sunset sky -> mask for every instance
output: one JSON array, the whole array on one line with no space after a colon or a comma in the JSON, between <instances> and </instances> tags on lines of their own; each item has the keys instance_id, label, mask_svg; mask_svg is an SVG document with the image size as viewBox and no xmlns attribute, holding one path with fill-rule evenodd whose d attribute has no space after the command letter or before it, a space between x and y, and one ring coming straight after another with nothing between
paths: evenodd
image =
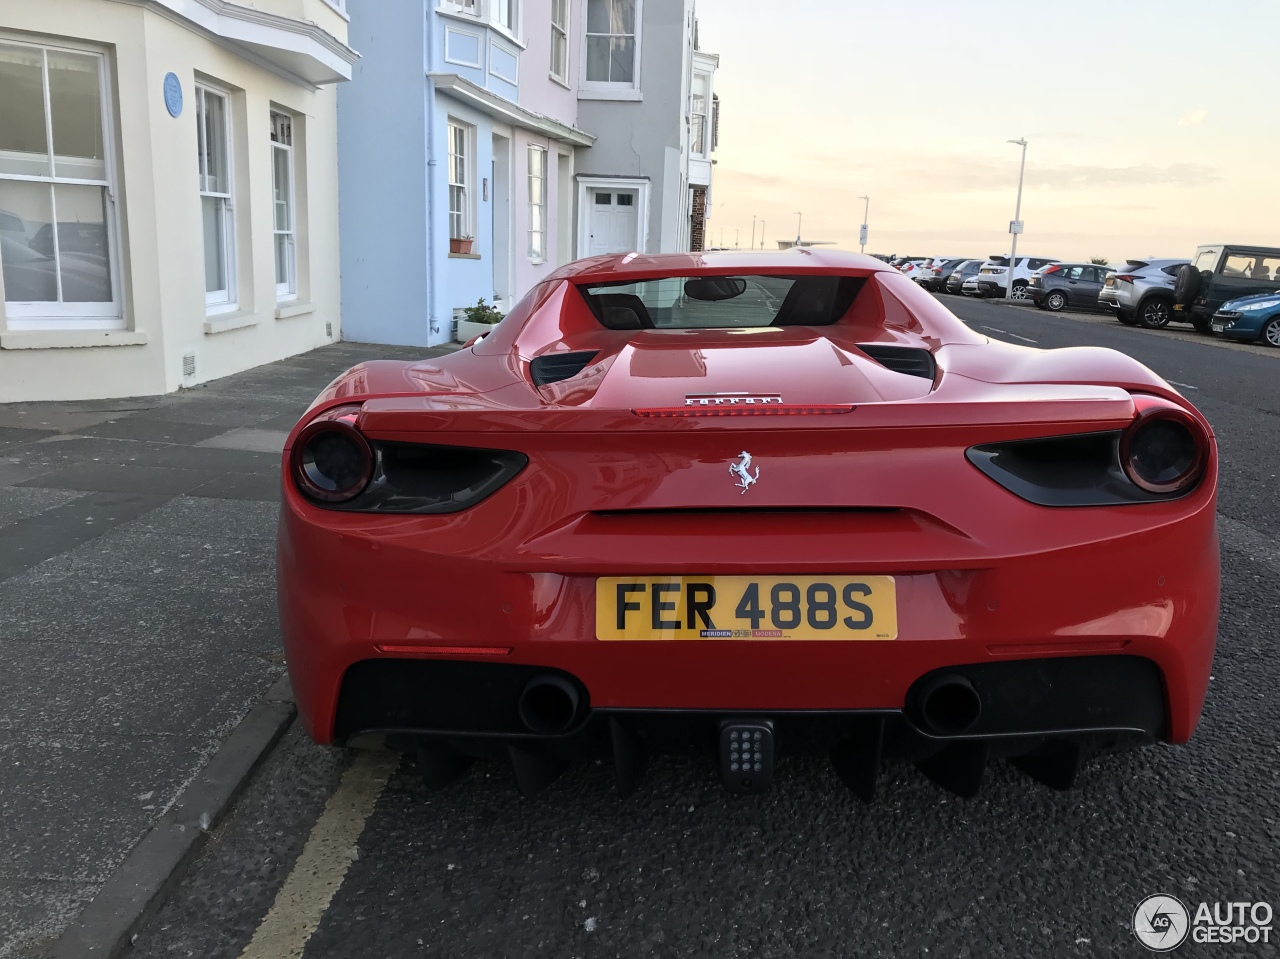
<instances>
[{"instance_id":1,"label":"sunset sky","mask_svg":"<svg viewBox=\"0 0 1280 959\"><path fill-rule=\"evenodd\" d=\"M1198 244L1223 241L1280 244L1280 74L1276 49L1280 34L1280 1L1264 0L1079 0L1068 4L1003 0L880 2L813 0L800 4L745 0L697 0L702 48L722 56L715 87L723 107L710 230L711 243L749 246L753 215L764 221L767 247L795 235L800 210L805 240L832 240L856 251L865 193L871 195L869 253L980 256L1009 250L1008 221L1013 218L1020 149L1004 141L1024 137L1029 141L1019 251L1065 259L1190 256Z\"/></svg>"}]
</instances>

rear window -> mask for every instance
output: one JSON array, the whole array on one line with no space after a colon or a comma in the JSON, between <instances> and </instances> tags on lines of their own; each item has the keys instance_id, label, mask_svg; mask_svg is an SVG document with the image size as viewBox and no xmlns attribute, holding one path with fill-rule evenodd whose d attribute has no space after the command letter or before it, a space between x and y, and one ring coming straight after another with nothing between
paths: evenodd
<instances>
[{"instance_id":1,"label":"rear window","mask_svg":"<svg viewBox=\"0 0 1280 959\"><path fill-rule=\"evenodd\" d=\"M1210 248L1197 253L1194 263L1196 269L1201 272L1212 271L1216 265L1218 257L1221 251L1220 248Z\"/></svg>"},{"instance_id":2,"label":"rear window","mask_svg":"<svg viewBox=\"0 0 1280 959\"><path fill-rule=\"evenodd\" d=\"M1221 270L1222 276L1265 281L1269 281L1280 275L1280 258L1266 256L1259 254L1237 254L1228 254L1224 260Z\"/></svg>"},{"instance_id":3,"label":"rear window","mask_svg":"<svg viewBox=\"0 0 1280 959\"><path fill-rule=\"evenodd\" d=\"M795 325L829 325L839 320L848 310L865 281L862 277L814 276L739 275L722 277L676 276L641 281L588 285L579 288L598 320L608 329L695 329L748 328Z\"/></svg>"}]
</instances>

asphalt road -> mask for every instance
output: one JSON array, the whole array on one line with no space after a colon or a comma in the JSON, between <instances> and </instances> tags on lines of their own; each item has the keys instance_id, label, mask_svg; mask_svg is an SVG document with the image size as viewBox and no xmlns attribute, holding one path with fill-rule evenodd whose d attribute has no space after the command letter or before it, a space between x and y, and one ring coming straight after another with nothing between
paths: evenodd
<instances>
[{"instance_id":1,"label":"asphalt road","mask_svg":"<svg viewBox=\"0 0 1280 959\"><path fill-rule=\"evenodd\" d=\"M1123 328L1112 322L947 299L966 322L992 337L1049 348L1093 343L1127 351L1176 384L1209 415L1221 444L1224 603L1216 664L1202 723L1191 745L1106 757L1086 766L1074 791L1055 793L996 762L978 798L962 801L929 783L912 766L892 766L869 806L845 791L825 761L782 760L772 793L746 798L723 794L713 768L690 761L661 759L638 793L620 802L606 765L577 767L533 800L520 799L504 769L480 764L445 792L426 791L407 760L313 746L295 729L287 735L164 909L139 936L131 956L471 957L668 956L1147 956L1129 930L1137 902L1160 891L1191 903L1266 900L1279 910L1280 660L1275 653L1280 615L1277 483L1280 466L1280 355L1213 346L1191 337ZM1177 955L1280 955L1274 934L1270 945L1182 945Z\"/></svg>"}]
</instances>

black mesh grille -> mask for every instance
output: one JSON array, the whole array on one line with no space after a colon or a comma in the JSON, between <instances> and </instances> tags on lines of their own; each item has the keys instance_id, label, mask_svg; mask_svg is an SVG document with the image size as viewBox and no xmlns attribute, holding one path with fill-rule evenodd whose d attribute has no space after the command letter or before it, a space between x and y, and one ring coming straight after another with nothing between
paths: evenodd
<instances>
[{"instance_id":1,"label":"black mesh grille","mask_svg":"<svg viewBox=\"0 0 1280 959\"><path fill-rule=\"evenodd\" d=\"M885 367L897 372L933 380L936 374L936 363L933 356L927 349L870 343L857 345L859 349Z\"/></svg>"},{"instance_id":2,"label":"black mesh grille","mask_svg":"<svg viewBox=\"0 0 1280 959\"><path fill-rule=\"evenodd\" d=\"M537 357L531 361L530 370L533 383L539 387L571 378L579 374L597 355L597 351L580 351L576 352L549 354Z\"/></svg>"}]
</instances>

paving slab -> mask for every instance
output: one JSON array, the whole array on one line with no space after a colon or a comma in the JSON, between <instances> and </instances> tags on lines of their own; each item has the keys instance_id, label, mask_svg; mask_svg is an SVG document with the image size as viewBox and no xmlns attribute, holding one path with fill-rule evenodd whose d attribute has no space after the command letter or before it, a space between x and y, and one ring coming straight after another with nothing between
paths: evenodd
<instances>
[{"instance_id":1,"label":"paving slab","mask_svg":"<svg viewBox=\"0 0 1280 959\"><path fill-rule=\"evenodd\" d=\"M45 955L64 927L71 922L92 898L99 884L55 879L24 879L0 879L0 959L36 959Z\"/></svg>"},{"instance_id":2,"label":"paving slab","mask_svg":"<svg viewBox=\"0 0 1280 959\"><path fill-rule=\"evenodd\" d=\"M183 857L161 834L165 810L221 748L283 671L274 589L274 547L282 438L326 383L360 359L422 356L429 352L343 344L168 396L0 406L0 676L0 929L0 959L41 956L127 857L140 836ZM215 780L247 765L224 762ZM280 707L265 728L280 729Z\"/></svg>"},{"instance_id":3,"label":"paving slab","mask_svg":"<svg viewBox=\"0 0 1280 959\"><path fill-rule=\"evenodd\" d=\"M198 446L251 451L280 454L288 437L288 430L277 430L246 428L238 428L211 437L196 444Z\"/></svg>"},{"instance_id":4,"label":"paving slab","mask_svg":"<svg viewBox=\"0 0 1280 959\"><path fill-rule=\"evenodd\" d=\"M84 494L77 491L70 491L6 486L0 485L0 527L24 520L39 516L49 510L68 504Z\"/></svg>"}]
</instances>

